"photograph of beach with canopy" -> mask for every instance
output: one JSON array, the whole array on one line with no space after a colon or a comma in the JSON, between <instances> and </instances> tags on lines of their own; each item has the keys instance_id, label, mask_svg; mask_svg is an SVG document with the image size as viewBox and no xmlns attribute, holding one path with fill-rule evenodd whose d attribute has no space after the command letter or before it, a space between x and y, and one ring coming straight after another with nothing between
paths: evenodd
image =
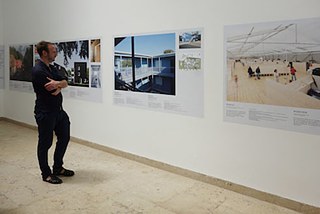
<instances>
[{"instance_id":1,"label":"photograph of beach with canopy","mask_svg":"<svg viewBox=\"0 0 320 214\"><path fill-rule=\"evenodd\" d=\"M225 26L225 38L226 64L225 69L226 97L227 101L235 102L261 104L314 109L320 109L320 18L314 18L312 19L303 19L299 20L261 23Z\"/></svg>"}]
</instances>

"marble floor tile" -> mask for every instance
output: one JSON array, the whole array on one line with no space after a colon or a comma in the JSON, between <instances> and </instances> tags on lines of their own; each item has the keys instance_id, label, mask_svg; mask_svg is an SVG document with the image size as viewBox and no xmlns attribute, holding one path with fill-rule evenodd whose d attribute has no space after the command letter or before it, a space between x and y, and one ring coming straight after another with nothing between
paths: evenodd
<instances>
[{"instance_id":1,"label":"marble floor tile","mask_svg":"<svg viewBox=\"0 0 320 214\"><path fill-rule=\"evenodd\" d=\"M115 213L121 213L139 214L143 213L170 214L200 214L204 213L225 214L296 214L297 212L243 195L215 186L155 168L102 151L72 142L69 145L65 158L65 168L75 169L75 177L63 178L63 185L52 185L41 180L36 155L37 131L4 121L0 121L0 214L25 214L62 213L67 214L92 213L96 214ZM52 156L53 148L49 151L50 164L52 165Z\"/></svg>"}]
</instances>

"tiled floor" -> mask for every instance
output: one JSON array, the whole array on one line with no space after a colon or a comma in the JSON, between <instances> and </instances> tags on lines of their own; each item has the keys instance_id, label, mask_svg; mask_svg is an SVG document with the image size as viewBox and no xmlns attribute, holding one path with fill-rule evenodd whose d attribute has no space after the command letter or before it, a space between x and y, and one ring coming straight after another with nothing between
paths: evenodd
<instances>
[{"instance_id":1,"label":"tiled floor","mask_svg":"<svg viewBox=\"0 0 320 214\"><path fill-rule=\"evenodd\" d=\"M104 213L133 213L170 214L174 213L191 214L211 213L218 214L293 214L297 212L227 190L208 184L164 171L116 156L108 153L71 142L65 157L65 166L75 170L76 176L69 178L63 178L64 184L54 185L41 181L36 155L37 131L0 120L0 213L16 214L71 213L91 213L95 214ZM52 148L48 158L52 159Z\"/></svg>"}]
</instances>

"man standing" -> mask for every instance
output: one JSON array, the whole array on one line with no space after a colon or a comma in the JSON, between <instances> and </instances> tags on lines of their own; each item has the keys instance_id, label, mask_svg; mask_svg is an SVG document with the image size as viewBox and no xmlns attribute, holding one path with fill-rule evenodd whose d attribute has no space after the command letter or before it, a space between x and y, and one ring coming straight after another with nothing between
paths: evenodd
<instances>
[{"instance_id":1,"label":"man standing","mask_svg":"<svg viewBox=\"0 0 320 214\"><path fill-rule=\"evenodd\" d=\"M36 47L41 60L33 67L32 74L32 82L34 90L36 94L35 108L34 110L36 122L38 126L38 139L37 154L43 181L53 184L59 184L63 182L58 176L74 176L74 171L63 168L63 158L67 148L70 138L70 122L67 113L63 110L62 105L63 98L61 91L62 89L67 87L68 85L66 78L62 76L60 76L56 68L51 64L55 59L57 55L57 51L54 44L46 41L40 41ZM52 144L53 138L53 131L57 137L57 140L53 159L54 161L52 172L48 164L48 152Z\"/></svg>"}]
</instances>

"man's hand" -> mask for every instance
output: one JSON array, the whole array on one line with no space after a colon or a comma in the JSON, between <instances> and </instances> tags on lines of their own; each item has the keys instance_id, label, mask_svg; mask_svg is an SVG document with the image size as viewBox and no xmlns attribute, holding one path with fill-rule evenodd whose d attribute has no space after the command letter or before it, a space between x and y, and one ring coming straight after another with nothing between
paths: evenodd
<instances>
[{"instance_id":1,"label":"man's hand","mask_svg":"<svg viewBox=\"0 0 320 214\"><path fill-rule=\"evenodd\" d=\"M49 82L44 85L44 86L48 92L49 90L50 92L54 90L54 92L50 93L54 96L58 95L61 92L60 81L56 81L48 77L46 78L51 81L49 81Z\"/></svg>"},{"instance_id":2,"label":"man's hand","mask_svg":"<svg viewBox=\"0 0 320 214\"><path fill-rule=\"evenodd\" d=\"M61 91L61 88L57 88L53 93L50 93L54 96L58 95Z\"/></svg>"},{"instance_id":3,"label":"man's hand","mask_svg":"<svg viewBox=\"0 0 320 214\"><path fill-rule=\"evenodd\" d=\"M50 81L43 86L45 87L47 91L52 91L56 89L59 89L60 81L56 81L48 77L46 78ZM61 90L60 88L59 93Z\"/></svg>"}]
</instances>

